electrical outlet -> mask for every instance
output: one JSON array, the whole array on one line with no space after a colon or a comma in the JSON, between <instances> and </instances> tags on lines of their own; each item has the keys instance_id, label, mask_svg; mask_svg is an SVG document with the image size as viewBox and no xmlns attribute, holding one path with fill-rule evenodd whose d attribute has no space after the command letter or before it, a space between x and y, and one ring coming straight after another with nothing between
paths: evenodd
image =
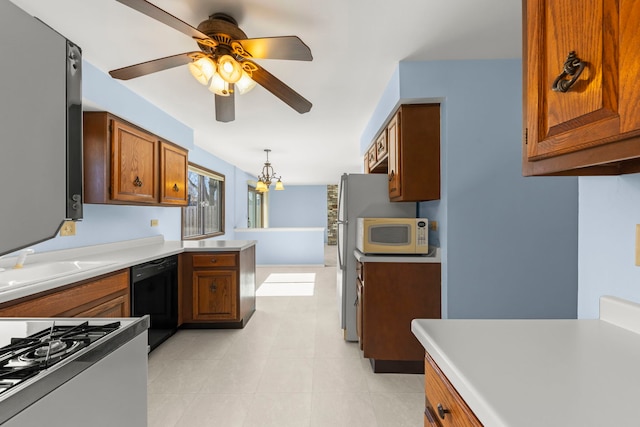
<instances>
[{"instance_id":1,"label":"electrical outlet","mask_svg":"<svg viewBox=\"0 0 640 427\"><path fill-rule=\"evenodd\" d=\"M72 236L76 235L76 223L73 221L65 221L62 226L60 230L60 236Z\"/></svg>"},{"instance_id":2,"label":"electrical outlet","mask_svg":"<svg viewBox=\"0 0 640 427\"><path fill-rule=\"evenodd\" d=\"M640 266L640 224L636 224L636 229L635 250L635 264L636 266Z\"/></svg>"},{"instance_id":3,"label":"electrical outlet","mask_svg":"<svg viewBox=\"0 0 640 427\"><path fill-rule=\"evenodd\" d=\"M438 227L438 222L436 221L429 221L429 230L433 231L437 231Z\"/></svg>"},{"instance_id":4,"label":"electrical outlet","mask_svg":"<svg viewBox=\"0 0 640 427\"><path fill-rule=\"evenodd\" d=\"M159 220L157 219L152 219L150 223L151 227L157 227L159 224Z\"/></svg>"}]
</instances>

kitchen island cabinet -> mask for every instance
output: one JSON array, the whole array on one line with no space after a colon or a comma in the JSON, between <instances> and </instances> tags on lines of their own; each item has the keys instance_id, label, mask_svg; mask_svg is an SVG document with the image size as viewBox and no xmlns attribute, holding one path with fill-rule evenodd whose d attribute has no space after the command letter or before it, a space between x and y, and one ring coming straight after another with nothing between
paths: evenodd
<instances>
[{"instance_id":1,"label":"kitchen island cabinet","mask_svg":"<svg viewBox=\"0 0 640 427\"><path fill-rule=\"evenodd\" d=\"M441 264L437 262L379 262L371 261L374 256L360 257L356 267L358 298L356 302L356 322L359 341L364 357L369 359L374 372L424 373L424 350L418 341L411 333L411 321L416 318L441 318Z\"/></svg>"},{"instance_id":2,"label":"kitchen island cabinet","mask_svg":"<svg viewBox=\"0 0 640 427\"><path fill-rule=\"evenodd\" d=\"M185 206L187 202L187 180L188 154L186 150L121 119L106 112L84 112L83 144L84 149L85 203Z\"/></svg>"},{"instance_id":3,"label":"kitchen island cabinet","mask_svg":"<svg viewBox=\"0 0 640 427\"><path fill-rule=\"evenodd\" d=\"M186 253L182 254L182 322L185 327L239 328L244 327L254 312L256 299L255 266L255 244L242 250L230 252L208 252Z\"/></svg>"},{"instance_id":4,"label":"kitchen island cabinet","mask_svg":"<svg viewBox=\"0 0 640 427\"><path fill-rule=\"evenodd\" d=\"M0 303L0 317L130 317L129 269L109 274L93 279L86 280L49 291L42 292L8 302Z\"/></svg>"},{"instance_id":5,"label":"kitchen island cabinet","mask_svg":"<svg viewBox=\"0 0 640 427\"><path fill-rule=\"evenodd\" d=\"M637 363L640 353L640 304L605 296L600 298L600 319L541 319L489 320L449 319L445 320L417 319L412 322L412 330L426 351L427 363L433 370L425 375L426 405L425 426L430 425L430 417L438 421L433 425L488 426L494 427L575 426L634 426L638 424L636 396L640 395L640 370ZM450 384L450 393L438 394L442 382ZM461 402L447 400L450 394L459 396ZM438 404L442 405L443 421L438 410ZM454 419L463 421L454 425Z\"/></svg>"},{"instance_id":6,"label":"kitchen island cabinet","mask_svg":"<svg viewBox=\"0 0 640 427\"><path fill-rule=\"evenodd\" d=\"M640 73L640 34L637 30L640 19L640 3L631 1L563 0L527 0L523 3L524 79L524 96L523 175L561 174L566 175L611 175L640 172L640 82L637 77Z\"/></svg>"}]
</instances>

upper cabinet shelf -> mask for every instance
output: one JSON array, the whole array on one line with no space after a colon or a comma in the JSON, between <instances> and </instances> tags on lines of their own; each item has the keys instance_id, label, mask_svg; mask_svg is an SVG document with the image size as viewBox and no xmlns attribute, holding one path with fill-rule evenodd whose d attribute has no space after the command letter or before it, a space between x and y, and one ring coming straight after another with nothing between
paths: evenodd
<instances>
[{"instance_id":1,"label":"upper cabinet shelf","mask_svg":"<svg viewBox=\"0 0 640 427\"><path fill-rule=\"evenodd\" d=\"M440 199L440 104L408 104L401 105L382 129L368 150L365 157L365 173L387 173L389 180L389 196L391 201L398 202L412 202L434 200Z\"/></svg>"},{"instance_id":2,"label":"upper cabinet shelf","mask_svg":"<svg viewBox=\"0 0 640 427\"><path fill-rule=\"evenodd\" d=\"M187 150L166 141L106 112L84 112L84 165L85 195L84 199L86 203L148 205L164 205L183 206L187 204L187 182L188 154Z\"/></svg>"},{"instance_id":3,"label":"upper cabinet shelf","mask_svg":"<svg viewBox=\"0 0 640 427\"><path fill-rule=\"evenodd\" d=\"M608 0L523 0L523 62L524 96L523 175L611 175L640 172L640 53L640 2Z\"/></svg>"}]
</instances>

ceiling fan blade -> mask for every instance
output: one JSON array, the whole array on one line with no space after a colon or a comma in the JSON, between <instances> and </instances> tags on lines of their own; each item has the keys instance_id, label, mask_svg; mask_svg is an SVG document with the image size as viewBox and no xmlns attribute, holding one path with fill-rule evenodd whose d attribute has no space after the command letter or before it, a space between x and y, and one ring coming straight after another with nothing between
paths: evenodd
<instances>
[{"instance_id":1,"label":"ceiling fan blade","mask_svg":"<svg viewBox=\"0 0 640 427\"><path fill-rule=\"evenodd\" d=\"M253 58L272 59L281 59L292 60L311 61L313 58L310 49L301 39L296 36L285 36L281 37L256 38L236 40Z\"/></svg>"},{"instance_id":2,"label":"ceiling fan blade","mask_svg":"<svg viewBox=\"0 0 640 427\"><path fill-rule=\"evenodd\" d=\"M230 122L235 120L235 101L234 94L232 91L229 96L214 95L215 99L215 108L216 120L222 122Z\"/></svg>"},{"instance_id":3,"label":"ceiling fan blade","mask_svg":"<svg viewBox=\"0 0 640 427\"><path fill-rule=\"evenodd\" d=\"M246 62L250 62L258 68L252 72L252 79L295 110L301 114L309 112L313 104L307 100L288 86L283 82L258 65L250 61Z\"/></svg>"},{"instance_id":4,"label":"ceiling fan blade","mask_svg":"<svg viewBox=\"0 0 640 427\"><path fill-rule=\"evenodd\" d=\"M109 74L114 78L122 80L127 80L175 67L189 63L193 61L192 55L200 52L188 52L179 54L153 60L125 67L109 71Z\"/></svg>"},{"instance_id":5,"label":"ceiling fan blade","mask_svg":"<svg viewBox=\"0 0 640 427\"><path fill-rule=\"evenodd\" d=\"M119 2L133 9L183 33L193 38L200 39L209 39L209 37L195 28L151 3L145 0L116 0Z\"/></svg>"}]
</instances>

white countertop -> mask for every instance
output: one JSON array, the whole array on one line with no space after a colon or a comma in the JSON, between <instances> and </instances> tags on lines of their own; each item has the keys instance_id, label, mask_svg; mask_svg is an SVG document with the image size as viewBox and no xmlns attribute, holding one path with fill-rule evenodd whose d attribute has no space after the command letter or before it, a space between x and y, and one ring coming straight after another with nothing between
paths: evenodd
<instances>
[{"instance_id":1,"label":"white countertop","mask_svg":"<svg viewBox=\"0 0 640 427\"><path fill-rule=\"evenodd\" d=\"M412 331L479 419L487 427L560 426L564 427L607 426L639 426L640 422L637 406L640 393L640 336L631 330L602 319L598 320L451 320L417 319L412 322Z\"/></svg>"},{"instance_id":2,"label":"white countertop","mask_svg":"<svg viewBox=\"0 0 640 427\"><path fill-rule=\"evenodd\" d=\"M0 288L0 303L12 300L113 272L152 260L185 252L206 251L206 252L241 251L256 244L255 240L209 240L187 241L164 241L163 236L147 238L121 242L33 254L28 256L23 267L25 271L31 266L41 263L47 263L59 261L100 261L109 263L99 267L44 281L25 286ZM15 263L15 258L8 258L0 261L0 267L9 268Z\"/></svg>"},{"instance_id":3,"label":"white countertop","mask_svg":"<svg viewBox=\"0 0 640 427\"><path fill-rule=\"evenodd\" d=\"M407 254L399 255L376 255L372 254L370 255L362 253L358 249L354 250L354 255L358 261L363 262L399 263L441 263L441 255L439 247L429 246L429 253L425 255L405 255Z\"/></svg>"}]
</instances>

